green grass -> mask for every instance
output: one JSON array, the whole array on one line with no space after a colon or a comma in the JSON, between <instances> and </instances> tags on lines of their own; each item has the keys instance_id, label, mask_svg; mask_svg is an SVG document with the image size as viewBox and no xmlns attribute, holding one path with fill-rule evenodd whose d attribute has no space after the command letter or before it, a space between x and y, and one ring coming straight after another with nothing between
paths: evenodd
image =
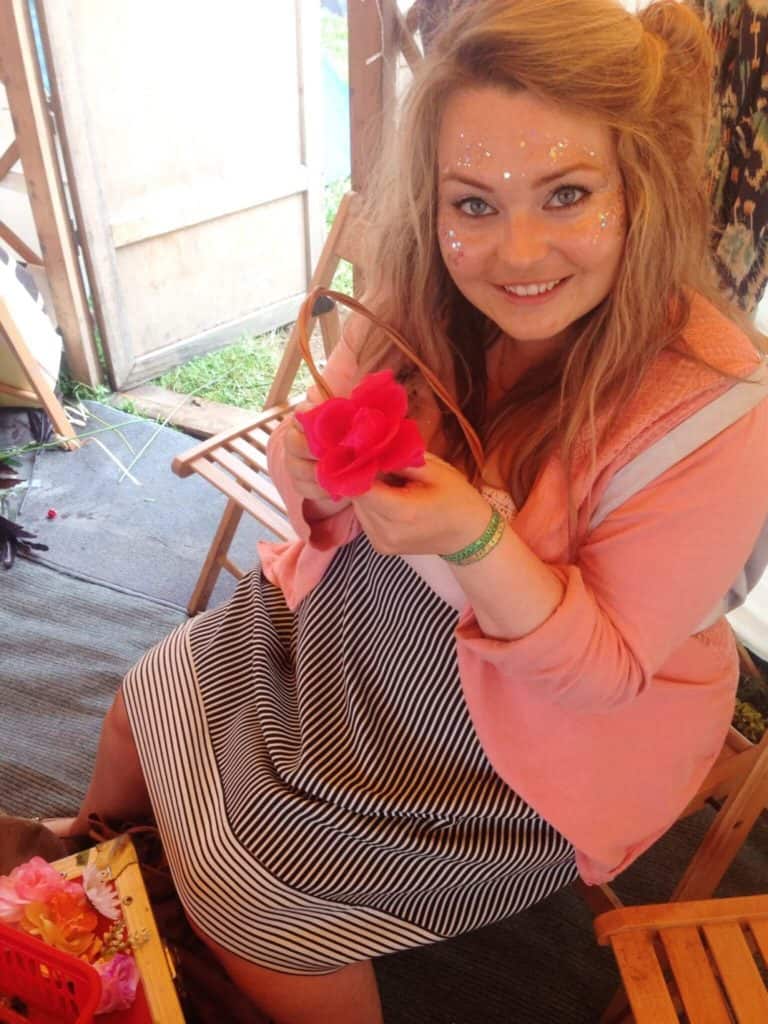
<instances>
[{"instance_id":1,"label":"green grass","mask_svg":"<svg viewBox=\"0 0 768 1024\"><path fill-rule=\"evenodd\" d=\"M263 406L280 359L288 332L287 328L264 335L243 339L234 344L195 359L164 374L155 383L181 394L194 394L200 397L237 407L257 409ZM307 384L307 375L301 373L296 386L301 389Z\"/></svg>"}]
</instances>

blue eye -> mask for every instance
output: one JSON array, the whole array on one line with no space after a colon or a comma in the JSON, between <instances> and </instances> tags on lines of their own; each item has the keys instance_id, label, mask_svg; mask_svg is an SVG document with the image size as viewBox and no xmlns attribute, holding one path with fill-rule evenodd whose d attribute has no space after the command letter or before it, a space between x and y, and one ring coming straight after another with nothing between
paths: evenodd
<instances>
[{"instance_id":1,"label":"blue eye","mask_svg":"<svg viewBox=\"0 0 768 1024\"><path fill-rule=\"evenodd\" d=\"M468 216L476 218L487 216L496 212L486 201L477 196L473 196L460 200L454 204L455 207Z\"/></svg>"},{"instance_id":2,"label":"blue eye","mask_svg":"<svg viewBox=\"0 0 768 1024\"><path fill-rule=\"evenodd\" d=\"M547 204L556 208L566 208L575 206L589 196L590 192L586 189L579 186L565 185L558 188L552 195Z\"/></svg>"}]
</instances>

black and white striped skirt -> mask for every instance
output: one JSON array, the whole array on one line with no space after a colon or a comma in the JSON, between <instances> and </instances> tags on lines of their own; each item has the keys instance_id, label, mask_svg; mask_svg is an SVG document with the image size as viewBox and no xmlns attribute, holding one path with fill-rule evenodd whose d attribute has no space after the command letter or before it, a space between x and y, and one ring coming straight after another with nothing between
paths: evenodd
<instances>
[{"instance_id":1,"label":"black and white striped skirt","mask_svg":"<svg viewBox=\"0 0 768 1024\"><path fill-rule=\"evenodd\" d=\"M492 769L474 733L462 696L453 636L457 615L401 558L376 554L363 534L337 553L325 577L293 613L258 569L243 578L230 602L190 621L149 652L124 680L126 703L167 855L181 900L192 920L223 948L265 967L289 973L326 973L351 962L460 934L520 911L576 878L573 848L500 780Z\"/></svg>"}]
</instances>

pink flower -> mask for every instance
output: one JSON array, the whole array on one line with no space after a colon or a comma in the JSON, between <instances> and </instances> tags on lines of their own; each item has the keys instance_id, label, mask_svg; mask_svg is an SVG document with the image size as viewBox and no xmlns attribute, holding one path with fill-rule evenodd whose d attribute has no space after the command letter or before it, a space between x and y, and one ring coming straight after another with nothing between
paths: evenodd
<instances>
[{"instance_id":1,"label":"pink flower","mask_svg":"<svg viewBox=\"0 0 768 1024\"><path fill-rule=\"evenodd\" d=\"M331 398L305 413L298 413L297 417L305 432L310 450L318 460L317 481L334 498L359 496L370 488L378 475L424 464L424 443L415 421L406 418L408 401L406 391L395 379L390 369L367 376L351 393L349 398Z\"/></svg>"},{"instance_id":2,"label":"pink flower","mask_svg":"<svg viewBox=\"0 0 768 1024\"><path fill-rule=\"evenodd\" d=\"M121 914L119 898L115 889L110 886L107 873L98 869L94 863L89 863L83 871L82 880L82 888L91 904L99 914L113 921L117 920Z\"/></svg>"},{"instance_id":3,"label":"pink flower","mask_svg":"<svg viewBox=\"0 0 768 1024\"><path fill-rule=\"evenodd\" d=\"M130 955L118 953L108 961L97 961L94 966L100 976L102 984L102 991L100 1003L96 1011L97 1014L105 1013L127 1009L133 1004L139 980L139 972L134 959Z\"/></svg>"},{"instance_id":4,"label":"pink flower","mask_svg":"<svg viewBox=\"0 0 768 1024\"><path fill-rule=\"evenodd\" d=\"M21 898L18 894L14 882L8 876L0 876L0 921L6 924L14 924L21 920L29 901Z\"/></svg>"},{"instance_id":5,"label":"pink flower","mask_svg":"<svg viewBox=\"0 0 768 1024\"><path fill-rule=\"evenodd\" d=\"M14 869L9 876L14 885L19 898L27 902L47 902L54 894L67 890L70 886L62 875L41 857L37 856Z\"/></svg>"}]
</instances>

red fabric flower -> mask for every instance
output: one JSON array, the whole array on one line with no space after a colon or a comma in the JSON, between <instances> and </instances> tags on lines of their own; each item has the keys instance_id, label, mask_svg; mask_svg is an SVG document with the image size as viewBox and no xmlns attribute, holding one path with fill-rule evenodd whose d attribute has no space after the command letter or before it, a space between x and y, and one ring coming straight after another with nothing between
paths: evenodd
<instances>
[{"instance_id":1,"label":"red fabric flower","mask_svg":"<svg viewBox=\"0 0 768 1024\"><path fill-rule=\"evenodd\" d=\"M395 380L391 369L368 375L353 391L348 398L331 398L305 413L298 413L297 417L304 430L310 450L317 459L317 481L334 498L359 496L369 490L378 475L424 464L425 445L416 422L406 417L408 403L405 389Z\"/></svg>"}]
</instances>

